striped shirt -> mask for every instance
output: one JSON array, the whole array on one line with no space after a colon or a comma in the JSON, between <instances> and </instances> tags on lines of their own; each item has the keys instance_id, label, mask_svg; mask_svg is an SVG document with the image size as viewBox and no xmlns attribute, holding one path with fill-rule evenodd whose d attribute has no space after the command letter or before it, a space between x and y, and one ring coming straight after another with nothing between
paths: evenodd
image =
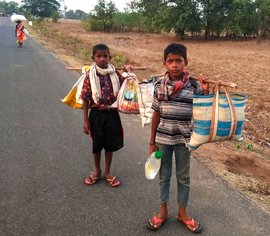
<instances>
[{"instance_id":1,"label":"striped shirt","mask_svg":"<svg viewBox=\"0 0 270 236\"><path fill-rule=\"evenodd\" d=\"M161 82L162 81L158 81L155 85L154 97L152 105L152 109L160 113L160 122L157 128L156 138L155 142L169 145L173 145L181 143L187 144L190 139L191 133L192 108L193 104L193 94L203 94L203 90L200 85L200 83L194 80L190 76L188 84L182 89L178 95L174 100L164 101L159 101L157 97L157 92L159 89Z\"/></svg>"}]
</instances>

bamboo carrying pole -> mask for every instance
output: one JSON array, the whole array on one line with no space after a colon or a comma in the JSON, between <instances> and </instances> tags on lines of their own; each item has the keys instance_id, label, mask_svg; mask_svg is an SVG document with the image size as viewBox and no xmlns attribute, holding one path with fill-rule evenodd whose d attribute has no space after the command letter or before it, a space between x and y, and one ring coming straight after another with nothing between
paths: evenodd
<instances>
[{"instance_id":1,"label":"bamboo carrying pole","mask_svg":"<svg viewBox=\"0 0 270 236\"><path fill-rule=\"evenodd\" d=\"M237 88L237 84L233 83L218 81L213 80L209 79L205 79L204 81L208 83L215 84L219 83L219 84L224 86L233 88ZM153 75L153 77L160 77L164 75L165 74L156 74L158 75ZM199 81L199 79L197 78L192 77L193 79Z\"/></svg>"},{"instance_id":2,"label":"bamboo carrying pole","mask_svg":"<svg viewBox=\"0 0 270 236\"><path fill-rule=\"evenodd\" d=\"M214 84L219 83L219 84L224 86L233 88L237 88L237 84L233 83L224 82L220 81L217 81L209 79L205 79L204 81L208 83ZM81 71L82 67L66 67L66 69L70 70ZM146 67L142 66L143 67L134 67L136 66L132 67L132 70L146 70ZM153 77L160 77L164 75L165 74L156 74L158 75L153 75ZM195 80L199 81L199 79L197 78L191 77ZM123 68L115 68L118 70L123 70Z\"/></svg>"},{"instance_id":3,"label":"bamboo carrying pole","mask_svg":"<svg viewBox=\"0 0 270 236\"><path fill-rule=\"evenodd\" d=\"M82 69L82 67L66 67L66 69L70 70L81 71ZM146 67L140 67L132 66L132 70L146 70ZM116 68L116 70L123 70L123 68Z\"/></svg>"}]
</instances>

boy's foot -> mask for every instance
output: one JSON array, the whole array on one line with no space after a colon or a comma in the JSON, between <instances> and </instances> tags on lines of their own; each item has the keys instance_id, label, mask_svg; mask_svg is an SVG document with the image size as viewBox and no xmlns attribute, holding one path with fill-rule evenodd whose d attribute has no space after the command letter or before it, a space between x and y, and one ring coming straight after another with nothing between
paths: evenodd
<instances>
[{"instance_id":1,"label":"boy's foot","mask_svg":"<svg viewBox=\"0 0 270 236\"><path fill-rule=\"evenodd\" d=\"M107 183L112 187L118 187L121 183L116 177L115 175L114 177L106 178Z\"/></svg>"},{"instance_id":2,"label":"boy's foot","mask_svg":"<svg viewBox=\"0 0 270 236\"><path fill-rule=\"evenodd\" d=\"M147 227L149 230L156 231L165 223L167 218L159 218L156 216L155 216L150 219L149 220L147 223Z\"/></svg>"},{"instance_id":3,"label":"boy's foot","mask_svg":"<svg viewBox=\"0 0 270 236\"><path fill-rule=\"evenodd\" d=\"M200 233L202 231L202 227L199 222L197 222L192 218L184 220L182 220L182 219L178 217L178 220L186 226L188 230L189 230L194 233Z\"/></svg>"},{"instance_id":4,"label":"boy's foot","mask_svg":"<svg viewBox=\"0 0 270 236\"><path fill-rule=\"evenodd\" d=\"M99 175L93 174L92 174L84 180L84 183L87 185L94 185L100 178L100 173Z\"/></svg>"}]
</instances>

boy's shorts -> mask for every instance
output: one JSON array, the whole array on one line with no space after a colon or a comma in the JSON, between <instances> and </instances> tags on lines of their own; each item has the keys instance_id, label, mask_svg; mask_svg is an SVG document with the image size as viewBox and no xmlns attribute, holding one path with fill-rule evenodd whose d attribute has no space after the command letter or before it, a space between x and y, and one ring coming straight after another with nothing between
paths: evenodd
<instances>
[{"instance_id":1,"label":"boy's shorts","mask_svg":"<svg viewBox=\"0 0 270 236\"><path fill-rule=\"evenodd\" d=\"M123 147L123 130L119 114L117 110L115 109L104 110L100 110L96 108L91 108L89 115L90 128L91 136L93 141L92 150L93 153L100 153L103 148L107 151L112 152L119 150Z\"/></svg>"}]
</instances>

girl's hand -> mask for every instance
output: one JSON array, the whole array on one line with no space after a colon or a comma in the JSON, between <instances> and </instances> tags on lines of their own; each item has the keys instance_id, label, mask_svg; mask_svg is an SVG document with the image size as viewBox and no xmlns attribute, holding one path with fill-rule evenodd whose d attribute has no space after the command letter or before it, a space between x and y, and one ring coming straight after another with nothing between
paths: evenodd
<instances>
[{"instance_id":1,"label":"girl's hand","mask_svg":"<svg viewBox=\"0 0 270 236\"><path fill-rule=\"evenodd\" d=\"M150 155L157 150L159 149L157 147L156 144L149 144L149 153Z\"/></svg>"},{"instance_id":2,"label":"girl's hand","mask_svg":"<svg viewBox=\"0 0 270 236\"><path fill-rule=\"evenodd\" d=\"M89 135L90 133L90 125L88 121L85 121L84 123L83 130L85 134Z\"/></svg>"},{"instance_id":3,"label":"girl's hand","mask_svg":"<svg viewBox=\"0 0 270 236\"><path fill-rule=\"evenodd\" d=\"M198 79L201 85L202 89L203 89L205 94L208 95L209 93L209 83L205 81L206 79L206 78L200 75Z\"/></svg>"}]
</instances>

